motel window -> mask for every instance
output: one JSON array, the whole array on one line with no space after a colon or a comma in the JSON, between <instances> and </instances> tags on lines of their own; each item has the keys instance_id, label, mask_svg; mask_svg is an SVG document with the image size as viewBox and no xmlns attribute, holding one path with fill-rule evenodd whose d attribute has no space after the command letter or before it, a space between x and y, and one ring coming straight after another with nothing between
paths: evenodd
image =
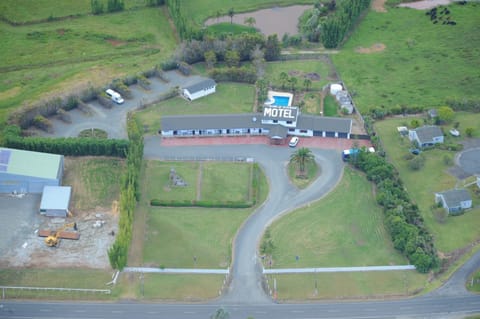
<instances>
[{"instance_id":1,"label":"motel window","mask_svg":"<svg viewBox=\"0 0 480 319\"><path fill-rule=\"evenodd\" d=\"M273 120L273 123L276 123L274 124L278 123L278 120Z\"/></svg>"},{"instance_id":2,"label":"motel window","mask_svg":"<svg viewBox=\"0 0 480 319\"><path fill-rule=\"evenodd\" d=\"M292 121L288 121L285 123L289 124L292 124Z\"/></svg>"}]
</instances>

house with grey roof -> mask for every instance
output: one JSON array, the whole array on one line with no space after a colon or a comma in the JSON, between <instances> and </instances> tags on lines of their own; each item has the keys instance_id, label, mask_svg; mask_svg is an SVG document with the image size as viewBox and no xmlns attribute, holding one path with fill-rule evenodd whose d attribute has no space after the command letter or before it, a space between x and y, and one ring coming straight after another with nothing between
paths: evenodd
<instances>
[{"instance_id":1,"label":"house with grey roof","mask_svg":"<svg viewBox=\"0 0 480 319\"><path fill-rule=\"evenodd\" d=\"M182 87L181 91L183 96L187 99L191 101L195 100L199 98L203 97L216 92L216 82L212 79L204 79L204 80L188 86L184 87Z\"/></svg>"},{"instance_id":2,"label":"house with grey roof","mask_svg":"<svg viewBox=\"0 0 480 319\"><path fill-rule=\"evenodd\" d=\"M444 143L444 136L442 130L437 126L423 126L413 130L409 130L409 138L411 142L417 143L419 147L425 147L432 146L438 143Z\"/></svg>"},{"instance_id":3,"label":"house with grey roof","mask_svg":"<svg viewBox=\"0 0 480 319\"><path fill-rule=\"evenodd\" d=\"M463 210L468 209L472 207L472 199L470 193L465 189L453 189L443 192L435 193L435 202L442 205L448 213L453 215L461 213Z\"/></svg>"},{"instance_id":4,"label":"house with grey roof","mask_svg":"<svg viewBox=\"0 0 480 319\"><path fill-rule=\"evenodd\" d=\"M262 135L269 136L273 144L284 143L288 135L301 136L318 136L323 137L350 138L352 126L352 120L343 118L325 117L301 114L297 107L273 107L265 107L263 113L232 114L206 115L166 116L161 117L161 129L160 134L165 137L198 136L221 136L244 135Z\"/></svg>"},{"instance_id":5,"label":"house with grey roof","mask_svg":"<svg viewBox=\"0 0 480 319\"><path fill-rule=\"evenodd\" d=\"M0 193L42 193L45 186L56 186L60 185L62 180L64 159L63 155L52 154L14 149L0 147Z\"/></svg>"}]
</instances>

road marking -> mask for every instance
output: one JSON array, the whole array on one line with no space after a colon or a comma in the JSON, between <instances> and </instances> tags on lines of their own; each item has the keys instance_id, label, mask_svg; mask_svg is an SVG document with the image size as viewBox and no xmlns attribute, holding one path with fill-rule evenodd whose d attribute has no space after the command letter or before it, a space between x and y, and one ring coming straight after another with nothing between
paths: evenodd
<instances>
[{"instance_id":1,"label":"road marking","mask_svg":"<svg viewBox=\"0 0 480 319\"><path fill-rule=\"evenodd\" d=\"M73 311L76 311L74 312L80 313L84 313L87 311L85 310L78 309Z\"/></svg>"},{"instance_id":2,"label":"road marking","mask_svg":"<svg viewBox=\"0 0 480 319\"><path fill-rule=\"evenodd\" d=\"M113 310L110 312L115 313L124 313L124 311L118 310Z\"/></svg>"},{"instance_id":3,"label":"road marking","mask_svg":"<svg viewBox=\"0 0 480 319\"><path fill-rule=\"evenodd\" d=\"M290 312L295 313L303 313L306 311L298 310L293 310Z\"/></svg>"},{"instance_id":4,"label":"road marking","mask_svg":"<svg viewBox=\"0 0 480 319\"><path fill-rule=\"evenodd\" d=\"M184 311L184 314L194 314L197 312L189 311Z\"/></svg>"},{"instance_id":5,"label":"road marking","mask_svg":"<svg viewBox=\"0 0 480 319\"><path fill-rule=\"evenodd\" d=\"M41 312L50 312L53 310L49 309L40 309Z\"/></svg>"}]
</instances>

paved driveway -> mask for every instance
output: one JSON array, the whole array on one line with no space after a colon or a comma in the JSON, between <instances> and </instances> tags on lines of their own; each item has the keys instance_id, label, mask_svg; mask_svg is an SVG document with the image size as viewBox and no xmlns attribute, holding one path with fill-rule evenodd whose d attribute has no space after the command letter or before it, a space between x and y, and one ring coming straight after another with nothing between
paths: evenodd
<instances>
[{"instance_id":1,"label":"paved driveway","mask_svg":"<svg viewBox=\"0 0 480 319\"><path fill-rule=\"evenodd\" d=\"M293 150L287 147L257 144L249 145L242 144L232 145L178 146L165 147L161 145L162 138L157 135L146 138L144 155L145 159L197 158L252 158L261 165L264 170L268 180L270 191L267 201L249 217L239 231L234 241L233 250L232 281L222 301L226 303L261 303L270 302L270 298L265 293L263 289L263 281L262 268L256 254L258 243L265 228L278 217L294 209L319 199L333 189L342 176L344 164L341 160L340 151L316 148L312 149L315 159L321 168L321 175L307 189L299 190L289 182L286 172L286 167Z\"/></svg>"}]
</instances>

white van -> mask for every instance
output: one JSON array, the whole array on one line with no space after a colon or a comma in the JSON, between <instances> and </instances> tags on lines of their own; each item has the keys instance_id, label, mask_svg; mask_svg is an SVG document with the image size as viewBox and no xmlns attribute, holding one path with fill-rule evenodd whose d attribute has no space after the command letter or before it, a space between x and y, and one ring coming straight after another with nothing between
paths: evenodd
<instances>
[{"instance_id":1,"label":"white van","mask_svg":"<svg viewBox=\"0 0 480 319\"><path fill-rule=\"evenodd\" d=\"M107 89L105 92L115 103L120 104L124 103L124 100L119 93L111 89Z\"/></svg>"}]
</instances>

